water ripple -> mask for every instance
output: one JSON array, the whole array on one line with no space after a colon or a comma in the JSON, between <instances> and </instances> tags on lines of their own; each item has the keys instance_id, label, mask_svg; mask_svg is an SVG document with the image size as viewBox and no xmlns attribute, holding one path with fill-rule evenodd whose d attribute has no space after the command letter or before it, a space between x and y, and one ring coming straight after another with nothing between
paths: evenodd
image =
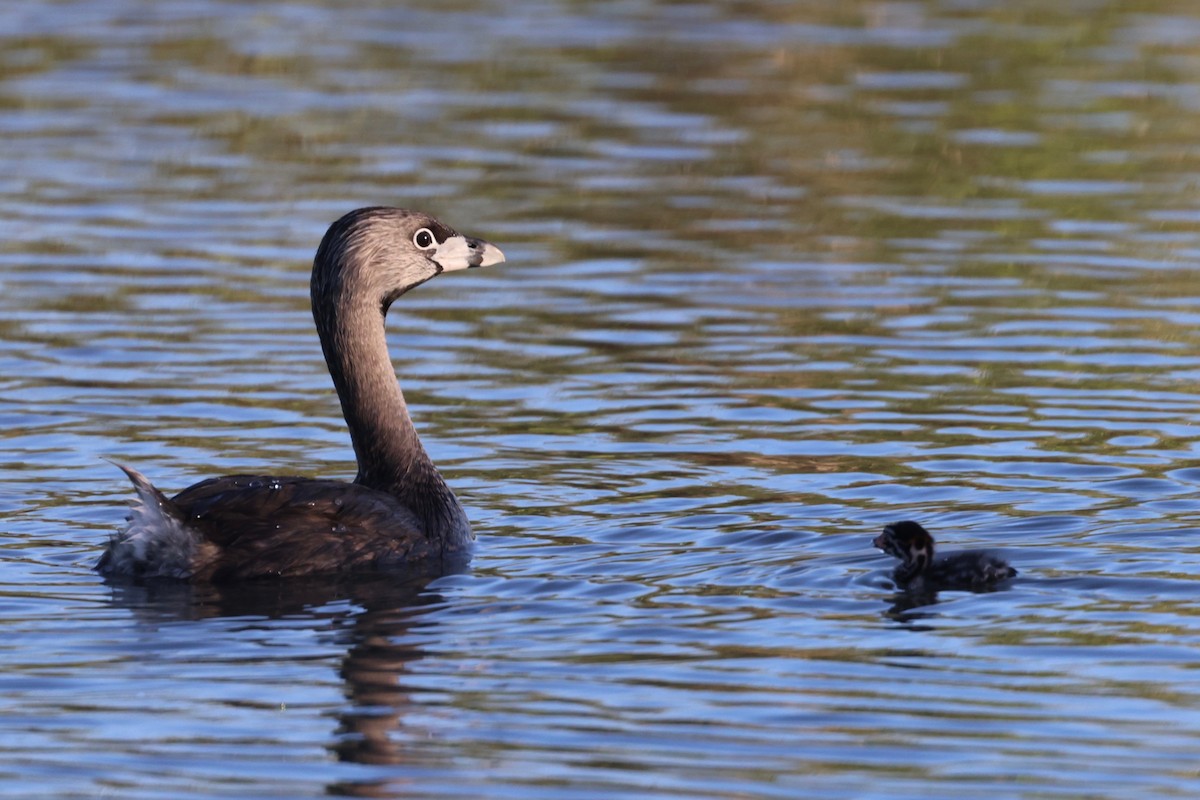
<instances>
[{"instance_id":1,"label":"water ripple","mask_svg":"<svg viewBox=\"0 0 1200 800\"><path fill-rule=\"evenodd\" d=\"M1070 3L1029 13L1010 4L532 4L374 5L70 2L0 8L0 437L0 546L1 796L747 797L1194 796L1200 727L1196 614L1200 343L1197 339L1193 116L1200 107L1192 45L1200 20L1190 9ZM468 508L480 540L471 569L434 580L321 581L222 588L105 585L89 568L124 514L130 488L105 458L134 464L172 492L210 473L261 470L350 478L355 467L307 308L307 269L325 225L351 207L372 202L423 207L505 246L504 267L443 278L402 298L389 317L393 358L427 446ZM870 546L882 524L918 517L946 547L998 548L1021 572L998 592L911 596L892 585L892 560Z\"/></svg>"}]
</instances>

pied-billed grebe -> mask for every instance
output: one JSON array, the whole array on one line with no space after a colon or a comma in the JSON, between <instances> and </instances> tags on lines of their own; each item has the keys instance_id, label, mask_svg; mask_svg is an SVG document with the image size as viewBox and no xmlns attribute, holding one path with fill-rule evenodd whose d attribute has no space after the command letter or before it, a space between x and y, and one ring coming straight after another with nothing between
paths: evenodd
<instances>
[{"instance_id":1,"label":"pied-billed grebe","mask_svg":"<svg viewBox=\"0 0 1200 800\"><path fill-rule=\"evenodd\" d=\"M894 570L893 576L898 586L906 588L919 588L924 590L957 589L976 591L989 588L1016 575L1017 571L993 553L983 550L966 550L935 557L933 538L923 526L913 521L901 521L886 526L873 541L874 546L902 561Z\"/></svg>"},{"instance_id":2,"label":"pied-billed grebe","mask_svg":"<svg viewBox=\"0 0 1200 800\"><path fill-rule=\"evenodd\" d=\"M505 260L500 250L487 242L461 235L429 215L403 209L376 207L353 211L332 224L315 254L310 287L312 310L323 351L348 426L359 469L354 482L267 475L238 475L205 480L168 499L137 471L124 467L137 492L126 528L114 536L95 568L108 575L224 582L271 576L294 576L424 565L466 554L473 537L465 512L420 443L390 361L385 334L385 318L390 305L405 292L443 272L492 265Z\"/></svg>"}]
</instances>

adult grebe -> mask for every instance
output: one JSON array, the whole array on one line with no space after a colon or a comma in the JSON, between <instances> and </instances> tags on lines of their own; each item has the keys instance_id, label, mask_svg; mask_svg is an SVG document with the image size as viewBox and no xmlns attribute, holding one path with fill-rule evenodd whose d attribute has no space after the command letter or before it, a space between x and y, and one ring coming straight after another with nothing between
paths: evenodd
<instances>
[{"instance_id":1,"label":"adult grebe","mask_svg":"<svg viewBox=\"0 0 1200 800\"><path fill-rule=\"evenodd\" d=\"M414 564L426 566L466 555L473 538L466 514L419 441L389 357L384 324L389 306L405 292L445 271L487 266L505 260L499 248L481 240L465 237L428 215L405 209L374 207L351 211L328 228L315 256L310 287L313 314L324 355L348 426L359 469L354 482L268 475L236 475L205 480L168 499L137 471L121 466L137 489L127 526L112 539L95 568L105 575L226 582L273 576L295 576L383 569Z\"/></svg>"}]
</instances>

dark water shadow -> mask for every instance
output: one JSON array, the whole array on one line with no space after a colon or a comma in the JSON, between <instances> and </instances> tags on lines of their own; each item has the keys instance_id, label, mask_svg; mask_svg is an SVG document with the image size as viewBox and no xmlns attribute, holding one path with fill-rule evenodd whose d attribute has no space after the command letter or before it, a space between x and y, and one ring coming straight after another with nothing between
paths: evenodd
<instances>
[{"instance_id":1,"label":"dark water shadow","mask_svg":"<svg viewBox=\"0 0 1200 800\"><path fill-rule=\"evenodd\" d=\"M113 604L131 611L137 621L152 629L167 623L197 623L223 617L263 617L274 620L312 619L319 630L334 631L334 640L346 649L337 669L346 701L336 715L337 725L327 749L342 763L395 767L414 761L405 751L404 720L416 705L403 678L426 653L412 642L411 631L419 627L425 635L434 624L420 611L444 603L444 598L427 586L446 572L434 574L377 575L252 582L234 586L196 586L175 582L146 583L110 583ZM387 797L394 772L359 780L340 780L326 786L326 793L339 796Z\"/></svg>"},{"instance_id":2,"label":"dark water shadow","mask_svg":"<svg viewBox=\"0 0 1200 800\"><path fill-rule=\"evenodd\" d=\"M937 616L937 612L930 608L939 604L939 595L944 591L981 595L1002 593L1012 588L1013 580L1007 580L994 586L967 590L959 588L942 590L928 587L904 587L889 581L884 587L893 589L893 593L885 602L891 604L881 615L897 622L904 623L906 627L916 630L931 629L927 626L918 626L913 624Z\"/></svg>"},{"instance_id":3,"label":"dark water shadow","mask_svg":"<svg viewBox=\"0 0 1200 800\"><path fill-rule=\"evenodd\" d=\"M405 608L428 603L424 591L432 580L450 573L439 570L427 572L381 573L266 580L220 585L202 584L194 585L177 581L132 581L108 580L113 605L131 612L138 622L146 624L200 620L241 616L259 616L271 619L301 615L338 603L345 603L346 613L361 609Z\"/></svg>"}]
</instances>

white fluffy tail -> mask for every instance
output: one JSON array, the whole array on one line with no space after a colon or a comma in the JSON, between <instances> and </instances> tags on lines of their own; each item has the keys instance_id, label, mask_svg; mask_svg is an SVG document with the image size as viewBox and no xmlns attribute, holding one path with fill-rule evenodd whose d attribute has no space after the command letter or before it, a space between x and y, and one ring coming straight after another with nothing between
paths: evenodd
<instances>
[{"instance_id":1,"label":"white fluffy tail","mask_svg":"<svg viewBox=\"0 0 1200 800\"><path fill-rule=\"evenodd\" d=\"M192 575L194 567L193 562L198 536L186 523L183 515L177 506L157 489L138 471L114 462L110 462L124 471L134 485L136 496L131 502L126 526L111 539L107 549L95 567L102 574L143 578L160 577L186 579Z\"/></svg>"}]
</instances>

